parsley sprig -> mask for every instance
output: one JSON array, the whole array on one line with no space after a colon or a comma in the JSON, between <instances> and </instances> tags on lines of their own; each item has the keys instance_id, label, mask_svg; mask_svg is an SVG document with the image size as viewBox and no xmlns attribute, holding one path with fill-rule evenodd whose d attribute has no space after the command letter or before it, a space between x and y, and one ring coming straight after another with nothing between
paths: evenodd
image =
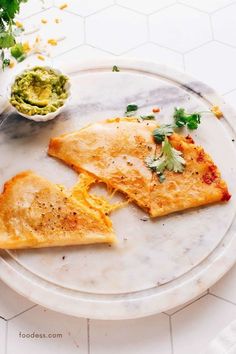
<instances>
[{"instance_id":1,"label":"parsley sprig","mask_svg":"<svg viewBox=\"0 0 236 354\"><path fill-rule=\"evenodd\" d=\"M27 2L27 0L1 0L0 3L0 46L2 66L3 69L10 64L10 60L5 57L5 50L11 48L16 44L16 40L15 37L17 33L16 34L14 26L15 24L14 19L17 13L19 13L20 7L21 4Z\"/></svg>"}]
</instances>

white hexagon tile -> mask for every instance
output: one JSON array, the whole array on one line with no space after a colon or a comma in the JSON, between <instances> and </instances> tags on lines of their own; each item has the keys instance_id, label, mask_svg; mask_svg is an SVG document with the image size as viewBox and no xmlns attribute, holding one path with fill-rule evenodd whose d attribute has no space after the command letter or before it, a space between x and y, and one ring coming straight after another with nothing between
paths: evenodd
<instances>
[{"instance_id":1,"label":"white hexagon tile","mask_svg":"<svg viewBox=\"0 0 236 354\"><path fill-rule=\"evenodd\" d=\"M193 50L185 55L185 59L186 71L194 76L199 79L207 83L221 93L227 93L235 88L236 78L235 64L236 58L236 49L215 41L210 42L210 43L203 45L197 49Z\"/></svg>"},{"instance_id":2,"label":"white hexagon tile","mask_svg":"<svg viewBox=\"0 0 236 354\"><path fill-rule=\"evenodd\" d=\"M236 89L234 90L233 90L224 95L224 97L227 103L228 102L230 104L236 109Z\"/></svg>"},{"instance_id":3,"label":"white hexagon tile","mask_svg":"<svg viewBox=\"0 0 236 354\"><path fill-rule=\"evenodd\" d=\"M176 3L176 0L157 0L159 1L153 0L138 1L136 0L117 0L117 4L121 5L128 8L138 11L145 14L150 14L160 9L167 7L172 4Z\"/></svg>"},{"instance_id":4,"label":"white hexagon tile","mask_svg":"<svg viewBox=\"0 0 236 354\"><path fill-rule=\"evenodd\" d=\"M147 43L125 53L124 55L128 57L132 57L142 59L156 61L160 63L165 63L166 65L170 65L182 70L184 69L183 55L167 48L162 47L152 43Z\"/></svg>"},{"instance_id":5,"label":"white hexagon tile","mask_svg":"<svg viewBox=\"0 0 236 354\"><path fill-rule=\"evenodd\" d=\"M40 12L53 6L53 0L47 0L41 1L35 0L31 0L30 7L28 3L23 3L21 6L21 10L19 16L19 18L24 19L35 14Z\"/></svg>"},{"instance_id":6,"label":"white hexagon tile","mask_svg":"<svg viewBox=\"0 0 236 354\"><path fill-rule=\"evenodd\" d=\"M52 56L58 55L66 51L76 47L83 43L84 39L84 20L80 16L66 12L56 8L52 8L39 13L32 16L24 21L24 26L26 31L26 35L24 35L24 41L29 41L31 45L35 40L37 36L42 39L42 46L46 45L48 40L52 39L59 40L58 45L53 46L48 46L48 50ZM40 30L34 33L34 29L38 29ZM43 19L45 23L41 23Z\"/></svg>"},{"instance_id":7,"label":"white hexagon tile","mask_svg":"<svg viewBox=\"0 0 236 354\"><path fill-rule=\"evenodd\" d=\"M79 15L83 16L87 16L97 12L98 11L110 6L114 4L114 0L95 0L97 1L91 0L79 0L81 1L75 0L68 0L70 1L66 1L67 6L66 11L72 12ZM54 0L54 4L59 7L64 4L61 0Z\"/></svg>"},{"instance_id":8,"label":"white hexagon tile","mask_svg":"<svg viewBox=\"0 0 236 354\"><path fill-rule=\"evenodd\" d=\"M95 58L112 57L122 56L147 59L170 65L183 70L214 87L236 108L236 0L70 0L29 0L23 7L18 17L23 23L26 30L23 40L31 42L35 41L36 36L40 36L44 44L50 39L61 39L56 46L47 46L55 66L61 66L64 62ZM161 314L141 319L117 322L78 319L53 312L34 304L16 293L0 281L0 354L27 354L33 352L37 354L74 354L203 354L208 343L226 326L236 318L236 266L206 292L188 303ZM7 70L1 77L1 89L6 86ZM21 67L33 61L32 56L28 61L21 63ZM50 333L60 335L55 338L48 338ZM36 334L40 335L45 334L46 338L35 338ZM45 63L51 63L47 57ZM27 34L30 30L36 33Z\"/></svg>"},{"instance_id":9,"label":"white hexagon tile","mask_svg":"<svg viewBox=\"0 0 236 354\"><path fill-rule=\"evenodd\" d=\"M198 301L178 312L171 317L172 325L173 344L174 350L174 354L203 354L209 342L225 327L236 318L236 307L229 303L221 300L211 295L206 295Z\"/></svg>"},{"instance_id":10,"label":"white hexagon tile","mask_svg":"<svg viewBox=\"0 0 236 354\"><path fill-rule=\"evenodd\" d=\"M87 334L87 319L79 319L60 314L37 306L32 309L27 311L22 314L8 321L7 340L7 353L10 354L22 353L65 354L82 354L87 353L88 349Z\"/></svg>"},{"instance_id":11,"label":"white hexagon tile","mask_svg":"<svg viewBox=\"0 0 236 354\"><path fill-rule=\"evenodd\" d=\"M120 54L141 44L147 41L147 22L145 16L134 12L128 9L122 8L118 6L114 6L86 18L86 38L87 44L90 44L99 48L115 54Z\"/></svg>"},{"instance_id":12,"label":"white hexagon tile","mask_svg":"<svg viewBox=\"0 0 236 354\"><path fill-rule=\"evenodd\" d=\"M236 9L236 4L232 4L232 5L220 10L216 12L212 15L212 22L214 37L215 39L227 44L234 46L236 46L236 35L235 37L236 27L235 17ZM227 18L227 21L224 20Z\"/></svg>"},{"instance_id":13,"label":"white hexagon tile","mask_svg":"<svg viewBox=\"0 0 236 354\"><path fill-rule=\"evenodd\" d=\"M98 59L105 58L113 57L115 56L111 54L99 49L92 47L88 45L82 45L57 57L53 59L53 62L55 66L61 68L66 63L67 63L69 59L72 64L71 66L79 61L94 58L100 58Z\"/></svg>"},{"instance_id":14,"label":"white hexagon tile","mask_svg":"<svg viewBox=\"0 0 236 354\"><path fill-rule=\"evenodd\" d=\"M17 315L34 306L35 304L23 297L19 295L14 291L7 286L6 284L1 281L0 282L0 292L1 296L0 303L0 317L2 317L7 320Z\"/></svg>"},{"instance_id":15,"label":"white hexagon tile","mask_svg":"<svg viewBox=\"0 0 236 354\"><path fill-rule=\"evenodd\" d=\"M235 1L231 0L179 0L180 3L190 6L197 9L211 13L217 10L225 7L228 5L233 3Z\"/></svg>"},{"instance_id":16,"label":"white hexagon tile","mask_svg":"<svg viewBox=\"0 0 236 354\"><path fill-rule=\"evenodd\" d=\"M164 314L148 317L141 319L121 321L90 321L90 346L91 354L160 354L171 354L170 325L168 316Z\"/></svg>"},{"instance_id":17,"label":"white hexagon tile","mask_svg":"<svg viewBox=\"0 0 236 354\"><path fill-rule=\"evenodd\" d=\"M173 50L181 52L186 52L207 42L212 39L211 27L210 26L209 16L206 14L197 10L187 7L183 5L177 4L162 10L150 16L150 37L152 41Z\"/></svg>"},{"instance_id":18,"label":"white hexagon tile","mask_svg":"<svg viewBox=\"0 0 236 354\"><path fill-rule=\"evenodd\" d=\"M236 305L236 282L231 280L236 278L236 266L234 266L226 275L213 286L210 289L210 293L215 295L223 299L233 303Z\"/></svg>"}]
</instances>

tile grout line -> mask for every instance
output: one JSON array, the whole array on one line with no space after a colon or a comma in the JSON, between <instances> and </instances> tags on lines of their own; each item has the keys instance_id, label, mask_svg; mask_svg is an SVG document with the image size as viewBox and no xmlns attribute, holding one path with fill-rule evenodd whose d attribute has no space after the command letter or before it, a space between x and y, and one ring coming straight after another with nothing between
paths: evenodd
<instances>
[{"instance_id":1,"label":"tile grout line","mask_svg":"<svg viewBox=\"0 0 236 354\"><path fill-rule=\"evenodd\" d=\"M88 18L95 15L100 13L101 12L116 6L120 6L118 5L117 5L113 3L114 4L111 4L94 12L87 15L83 16L84 18Z\"/></svg>"},{"instance_id":2,"label":"tile grout line","mask_svg":"<svg viewBox=\"0 0 236 354\"><path fill-rule=\"evenodd\" d=\"M209 13L208 11L199 9L199 8L193 6L185 3L179 2L177 4L184 6L188 8L202 13L206 15L210 14Z\"/></svg>"},{"instance_id":3,"label":"tile grout line","mask_svg":"<svg viewBox=\"0 0 236 354\"><path fill-rule=\"evenodd\" d=\"M186 54L192 53L190 52L197 50L202 47L204 47L204 46L209 44L215 41L216 40L211 39L191 49L187 50L183 52L184 56Z\"/></svg>"},{"instance_id":4,"label":"tile grout line","mask_svg":"<svg viewBox=\"0 0 236 354\"><path fill-rule=\"evenodd\" d=\"M172 319L170 315L169 318L169 322L170 338L171 350L171 354L174 354L173 337L173 333L172 324Z\"/></svg>"},{"instance_id":5,"label":"tile grout line","mask_svg":"<svg viewBox=\"0 0 236 354\"><path fill-rule=\"evenodd\" d=\"M236 47L236 46L222 41L218 39L213 40L218 43L229 47L230 48L234 49L235 51Z\"/></svg>"},{"instance_id":6,"label":"tile grout line","mask_svg":"<svg viewBox=\"0 0 236 354\"><path fill-rule=\"evenodd\" d=\"M27 309L11 317L6 320L9 321L10 321L15 318L19 316L32 309L36 307L37 306L39 305L36 304Z\"/></svg>"},{"instance_id":7,"label":"tile grout line","mask_svg":"<svg viewBox=\"0 0 236 354\"><path fill-rule=\"evenodd\" d=\"M220 296L214 294L210 292L210 289L209 291L209 295L219 299L220 300L221 300L230 304L236 306L236 303L227 299L224 298Z\"/></svg>"},{"instance_id":8,"label":"tile grout line","mask_svg":"<svg viewBox=\"0 0 236 354\"><path fill-rule=\"evenodd\" d=\"M228 91L221 95L224 96L231 93L236 90L235 88L233 89L232 89Z\"/></svg>"},{"instance_id":9,"label":"tile grout line","mask_svg":"<svg viewBox=\"0 0 236 354\"><path fill-rule=\"evenodd\" d=\"M210 13L213 14L214 14L220 11L233 5L236 3L236 1L235 0L230 3L226 5L215 10Z\"/></svg>"},{"instance_id":10,"label":"tile grout line","mask_svg":"<svg viewBox=\"0 0 236 354\"><path fill-rule=\"evenodd\" d=\"M8 344L8 321L6 321L5 334L5 354L7 354Z\"/></svg>"},{"instance_id":11,"label":"tile grout line","mask_svg":"<svg viewBox=\"0 0 236 354\"><path fill-rule=\"evenodd\" d=\"M87 319L87 339L88 353L89 354L91 353L90 346L90 319Z\"/></svg>"},{"instance_id":12,"label":"tile grout line","mask_svg":"<svg viewBox=\"0 0 236 354\"><path fill-rule=\"evenodd\" d=\"M43 13L54 8L55 8L53 4L52 6L44 8L43 8L39 11L25 17L20 17L20 12L18 15L19 19L23 21L27 20L35 16Z\"/></svg>"},{"instance_id":13,"label":"tile grout line","mask_svg":"<svg viewBox=\"0 0 236 354\"><path fill-rule=\"evenodd\" d=\"M211 14L209 14L210 28L211 28L212 38L213 42L215 39L214 31L213 20Z\"/></svg>"},{"instance_id":14,"label":"tile grout line","mask_svg":"<svg viewBox=\"0 0 236 354\"><path fill-rule=\"evenodd\" d=\"M203 294L199 297L191 302L182 307L171 314L168 316L172 316L171 317L179 312L193 304L203 298L208 295L208 291L207 293Z\"/></svg>"}]
</instances>

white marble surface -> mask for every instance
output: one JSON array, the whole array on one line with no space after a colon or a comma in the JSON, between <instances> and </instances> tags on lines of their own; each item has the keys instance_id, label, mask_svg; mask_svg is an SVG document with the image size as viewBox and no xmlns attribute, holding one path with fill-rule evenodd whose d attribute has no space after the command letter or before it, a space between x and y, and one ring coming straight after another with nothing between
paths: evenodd
<instances>
[{"instance_id":1,"label":"white marble surface","mask_svg":"<svg viewBox=\"0 0 236 354\"><path fill-rule=\"evenodd\" d=\"M45 7L51 8L42 11L41 17L59 16L62 20L60 31L65 31L67 35L66 39L53 49L54 63L71 59L102 57L110 57L118 55L133 56L155 59L183 69L216 88L232 104L236 106L236 79L235 62L236 52L234 15L236 2L231 0L215 0L145 1L145 7L143 1L124 0L110 1L101 0L91 1L72 1L67 2L69 6L66 10L60 11L52 7L52 1L45 1ZM236 272L233 268L226 276L210 289L210 294L203 297L172 312L138 320L131 323L124 321L115 323L107 321L102 322L90 320L77 320L61 315L55 315L50 311L39 310L35 313L31 303L7 288L4 284L0 283L1 294L0 321L0 353L26 353L32 350L36 353L47 352L49 347L51 353L68 353L68 347L71 352L86 353L124 353L197 354L203 353L208 342L236 317L236 293L234 287ZM19 331L30 333L35 332L48 334L49 330L47 323L63 334L62 339L19 339ZM25 5L20 18L26 18L26 22L35 22L41 9L41 1L32 0ZM44 25L43 34L47 38L55 37L57 33L54 26ZM110 29L111 23L122 23L122 30L118 27ZM66 323L67 326L54 325L57 321ZM69 343L68 332L73 333L77 333L71 337ZM176 9L177 16L173 18L173 8ZM55 7L64 2L57 0ZM192 28L188 31L184 30L188 26ZM183 31L182 23L187 24ZM78 28L75 37L74 28ZM78 349L77 339L81 345ZM132 29L133 23L136 31Z\"/></svg>"}]
</instances>

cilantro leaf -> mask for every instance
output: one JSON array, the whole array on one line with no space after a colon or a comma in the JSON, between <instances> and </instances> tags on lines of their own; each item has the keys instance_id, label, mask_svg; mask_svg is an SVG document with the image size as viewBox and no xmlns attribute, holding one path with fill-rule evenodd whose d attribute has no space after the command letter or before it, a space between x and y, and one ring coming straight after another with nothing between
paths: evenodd
<instances>
[{"instance_id":1,"label":"cilantro leaf","mask_svg":"<svg viewBox=\"0 0 236 354\"><path fill-rule=\"evenodd\" d=\"M164 173L165 169L172 171L176 173L182 173L184 170L186 162L182 156L182 152L181 152L173 147L169 141L167 137L166 136L164 140L162 143L161 153L160 153L159 157L150 157L146 159L146 166L158 174L160 183L163 183L165 179Z\"/></svg>"},{"instance_id":2,"label":"cilantro leaf","mask_svg":"<svg viewBox=\"0 0 236 354\"><path fill-rule=\"evenodd\" d=\"M0 48L3 49L9 48L13 46L14 46L15 42L14 36L11 34L4 32L0 32Z\"/></svg>"},{"instance_id":3,"label":"cilantro leaf","mask_svg":"<svg viewBox=\"0 0 236 354\"><path fill-rule=\"evenodd\" d=\"M193 130L197 129L199 124L201 123L201 114L197 112L195 112L191 114L186 113L185 109L183 108L175 108L174 117L176 126L179 127L187 126L188 129Z\"/></svg>"},{"instance_id":4,"label":"cilantro leaf","mask_svg":"<svg viewBox=\"0 0 236 354\"><path fill-rule=\"evenodd\" d=\"M14 19L17 13L19 13L21 3L25 3L29 0L0 0L0 48L3 51L14 46L16 42L15 37L18 33L19 35L19 30L15 29L14 28L15 22L14 24ZM8 62L8 60L4 62L4 55L1 55L2 64L2 68L4 69Z\"/></svg>"},{"instance_id":5,"label":"cilantro leaf","mask_svg":"<svg viewBox=\"0 0 236 354\"><path fill-rule=\"evenodd\" d=\"M128 106L127 104L125 115L128 117L132 116L136 113L138 109L138 105L134 104L129 104Z\"/></svg>"},{"instance_id":6,"label":"cilantro leaf","mask_svg":"<svg viewBox=\"0 0 236 354\"><path fill-rule=\"evenodd\" d=\"M164 157L166 165L165 166L167 170L177 172L183 172L185 164L186 163L183 157L182 156L182 152L178 150L175 149L170 143L166 137L164 141L162 144L162 157Z\"/></svg>"},{"instance_id":7,"label":"cilantro leaf","mask_svg":"<svg viewBox=\"0 0 236 354\"><path fill-rule=\"evenodd\" d=\"M173 125L169 124L164 124L166 125L161 125L160 127L155 129L153 132L153 136L156 142L159 143L160 143L165 140L165 137L168 136L172 135L174 131L173 129Z\"/></svg>"}]
</instances>

